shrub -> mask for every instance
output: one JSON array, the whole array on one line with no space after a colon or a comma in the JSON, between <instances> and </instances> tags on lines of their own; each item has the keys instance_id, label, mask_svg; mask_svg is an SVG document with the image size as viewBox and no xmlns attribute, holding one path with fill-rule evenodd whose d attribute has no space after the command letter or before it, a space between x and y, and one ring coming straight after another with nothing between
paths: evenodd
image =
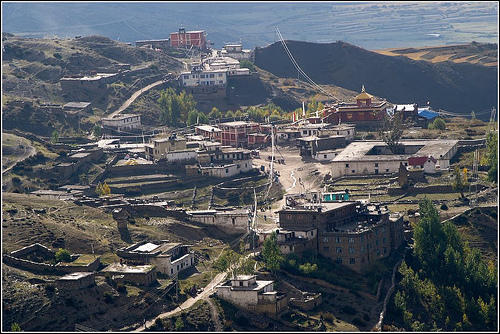
<instances>
[{"instance_id":1,"label":"shrub","mask_svg":"<svg viewBox=\"0 0 500 334\"><path fill-rule=\"evenodd\" d=\"M181 317L177 317L176 321L175 322L175 329L178 331L184 328L184 323Z\"/></svg>"},{"instance_id":2,"label":"shrub","mask_svg":"<svg viewBox=\"0 0 500 334\"><path fill-rule=\"evenodd\" d=\"M11 331L14 332L22 331L21 330L21 328L19 324L17 323L12 323L11 327Z\"/></svg>"},{"instance_id":3,"label":"shrub","mask_svg":"<svg viewBox=\"0 0 500 334\"><path fill-rule=\"evenodd\" d=\"M71 260L71 255L69 251L65 249L59 248L55 255L55 260L58 262L70 262Z\"/></svg>"}]
</instances>

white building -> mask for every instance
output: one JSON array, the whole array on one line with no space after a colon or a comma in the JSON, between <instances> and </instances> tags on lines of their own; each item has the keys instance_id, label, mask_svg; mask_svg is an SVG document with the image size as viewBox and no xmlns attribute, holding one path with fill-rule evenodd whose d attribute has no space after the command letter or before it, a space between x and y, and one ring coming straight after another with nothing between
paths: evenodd
<instances>
[{"instance_id":1,"label":"white building","mask_svg":"<svg viewBox=\"0 0 500 334\"><path fill-rule=\"evenodd\" d=\"M122 114L112 118L102 118L102 123L103 127L106 127L114 129L118 131L128 130L140 128L141 124L140 115L134 114Z\"/></svg>"},{"instance_id":2,"label":"white building","mask_svg":"<svg viewBox=\"0 0 500 334\"><path fill-rule=\"evenodd\" d=\"M242 232L247 232L249 224L249 211L246 209L234 209L232 210L204 210L190 211L186 212L191 220L208 225L212 225L216 226L221 229L230 233L234 233L235 231Z\"/></svg>"},{"instance_id":3,"label":"white building","mask_svg":"<svg viewBox=\"0 0 500 334\"><path fill-rule=\"evenodd\" d=\"M432 157L437 160L436 169L447 170L450 164L450 159L457 153L458 147L458 140L405 140L400 143L404 146L404 152L401 154L394 154L390 151L385 143L380 141L372 141L354 142L349 145L339 154L332 161L332 177L336 177L350 175L364 175L394 173L398 172L400 163L408 167L408 159L415 156Z\"/></svg>"},{"instance_id":4,"label":"white building","mask_svg":"<svg viewBox=\"0 0 500 334\"><path fill-rule=\"evenodd\" d=\"M268 314L274 316L288 307L288 300L285 295L278 294L278 292L273 289L273 281L257 280L255 275L238 275L237 277L230 280L221 285L216 286L216 295L222 299L240 307L251 311Z\"/></svg>"},{"instance_id":5,"label":"white building","mask_svg":"<svg viewBox=\"0 0 500 334\"><path fill-rule=\"evenodd\" d=\"M330 161L332 160L339 154L344 150L342 149L333 149L331 150L319 151L312 155L312 158L319 161Z\"/></svg>"},{"instance_id":6,"label":"white building","mask_svg":"<svg viewBox=\"0 0 500 334\"><path fill-rule=\"evenodd\" d=\"M233 163L209 166L201 166L200 169L201 174L207 176L221 178L225 178L232 177L236 175L250 171L253 167L252 164L252 160L240 160Z\"/></svg>"},{"instance_id":7,"label":"white building","mask_svg":"<svg viewBox=\"0 0 500 334\"><path fill-rule=\"evenodd\" d=\"M187 150L172 151L164 153L166 161L174 163L175 162L183 162L197 159L197 150L195 149L185 149Z\"/></svg>"},{"instance_id":8,"label":"white building","mask_svg":"<svg viewBox=\"0 0 500 334\"><path fill-rule=\"evenodd\" d=\"M212 70L194 71L189 72L182 72L180 76L180 82L181 86L185 87L208 86L225 86L227 83L227 75L226 70Z\"/></svg>"},{"instance_id":9,"label":"white building","mask_svg":"<svg viewBox=\"0 0 500 334\"><path fill-rule=\"evenodd\" d=\"M221 56L227 56L239 60L250 59L252 54L251 50L242 48L242 44L226 44L220 52Z\"/></svg>"},{"instance_id":10,"label":"white building","mask_svg":"<svg viewBox=\"0 0 500 334\"><path fill-rule=\"evenodd\" d=\"M163 241L155 242L151 242L143 241L121 249L117 250L117 255L126 260L127 262L137 264L146 264L144 263L155 265L157 270L160 272L170 276L174 276L179 272L184 270L194 265L195 264L194 253L189 250L188 246L177 243L168 243Z\"/></svg>"},{"instance_id":11,"label":"white building","mask_svg":"<svg viewBox=\"0 0 500 334\"><path fill-rule=\"evenodd\" d=\"M213 70L225 70L228 76L247 75L251 74L248 68L241 68L239 61L233 58L229 57L212 57L204 60L204 69L208 71Z\"/></svg>"}]
</instances>

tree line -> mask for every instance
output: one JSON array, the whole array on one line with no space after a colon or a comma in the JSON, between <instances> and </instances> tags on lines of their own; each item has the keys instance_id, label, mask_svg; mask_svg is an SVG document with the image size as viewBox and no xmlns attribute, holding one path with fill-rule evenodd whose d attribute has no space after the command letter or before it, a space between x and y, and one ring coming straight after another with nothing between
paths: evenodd
<instances>
[{"instance_id":1,"label":"tree line","mask_svg":"<svg viewBox=\"0 0 500 334\"><path fill-rule=\"evenodd\" d=\"M414 228L414 251L408 254L399 269L399 275L400 279L393 299L389 305L388 312L392 314L396 325L407 330L420 331L495 330L497 326L496 300L497 288L497 271L494 263L485 261L477 248L471 248L462 238L454 224L449 221L441 225L438 212L430 200L425 199L419 205L420 219Z\"/></svg>"}]
</instances>

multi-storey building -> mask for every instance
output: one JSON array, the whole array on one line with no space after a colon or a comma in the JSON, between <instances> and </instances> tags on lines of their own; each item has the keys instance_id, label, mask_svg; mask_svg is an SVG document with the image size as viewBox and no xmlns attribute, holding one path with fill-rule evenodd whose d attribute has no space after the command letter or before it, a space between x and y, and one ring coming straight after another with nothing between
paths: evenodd
<instances>
[{"instance_id":1,"label":"multi-storey building","mask_svg":"<svg viewBox=\"0 0 500 334\"><path fill-rule=\"evenodd\" d=\"M317 229L317 252L322 255L340 264L345 265L356 271L362 271L364 267L378 259L388 256L392 250L396 249L403 243L403 221L401 216L390 216L389 211L385 207L365 205L359 202L349 201L327 202L316 201L316 203L309 203L304 205L288 206L278 212L280 227L291 231L300 231L309 230L313 228Z\"/></svg>"},{"instance_id":2,"label":"multi-storey building","mask_svg":"<svg viewBox=\"0 0 500 334\"><path fill-rule=\"evenodd\" d=\"M248 143L248 134L259 132L259 124L254 122L236 121L231 122L222 123L218 126L222 130L221 137L221 142L223 146L229 145L235 147L246 147Z\"/></svg>"},{"instance_id":3,"label":"multi-storey building","mask_svg":"<svg viewBox=\"0 0 500 334\"><path fill-rule=\"evenodd\" d=\"M205 50L207 47L206 33L204 30L196 31L187 31L183 28L180 28L178 32L170 33L170 47L185 47L189 48L192 46L202 50Z\"/></svg>"}]
</instances>

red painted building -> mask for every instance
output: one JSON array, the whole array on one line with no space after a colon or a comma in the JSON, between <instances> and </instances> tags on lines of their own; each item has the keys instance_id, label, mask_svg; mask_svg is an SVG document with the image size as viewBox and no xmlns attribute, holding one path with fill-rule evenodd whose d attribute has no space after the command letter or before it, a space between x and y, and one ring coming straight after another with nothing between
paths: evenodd
<instances>
[{"instance_id":1,"label":"red painted building","mask_svg":"<svg viewBox=\"0 0 500 334\"><path fill-rule=\"evenodd\" d=\"M207 45L206 32L202 30L200 31L188 31L186 32L184 28L179 28L179 32L175 32L170 34L170 47L189 47L193 46L200 49L206 49Z\"/></svg>"},{"instance_id":2,"label":"red painted building","mask_svg":"<svg viewBox=\"0 0 500 334\"><path fill-rule=\"evenodd\" d=\"M356 96L356 103L347 104L343 103L338 104L331 107L328 107L323 110L324 121L330 123L338 124L341 123L352 123L359 127L376 127L381 125L388 106L387 102L383 101L373 101L373 95L366 93L364 86L362 88L362 92Z\"/></svg>"},{"instance_id":3,"label":"red painted building","mask_svg":"<svg viewBox=\"0 0 500 334\"><path fill-rule=\"evenodd\" d=\"M259 133L251 133L253 134L248 134L248 147L254 147L264 145L270 142L271 140L271 136L267 134Z\"/></svg>"},{"instance_id":4,"label":"red painted building","mask_svg":"<svg viewBox=\"0 0 500 334\"><path fill-rule=\"evenodd\" d=\"M246 147L248 143L248 134L253 133L259 132L259 123L240 121L235 121L233 122L221 123L218 127L222 130L221 137L221 142L223 146Z\"/></svg>"}]
</instances>

